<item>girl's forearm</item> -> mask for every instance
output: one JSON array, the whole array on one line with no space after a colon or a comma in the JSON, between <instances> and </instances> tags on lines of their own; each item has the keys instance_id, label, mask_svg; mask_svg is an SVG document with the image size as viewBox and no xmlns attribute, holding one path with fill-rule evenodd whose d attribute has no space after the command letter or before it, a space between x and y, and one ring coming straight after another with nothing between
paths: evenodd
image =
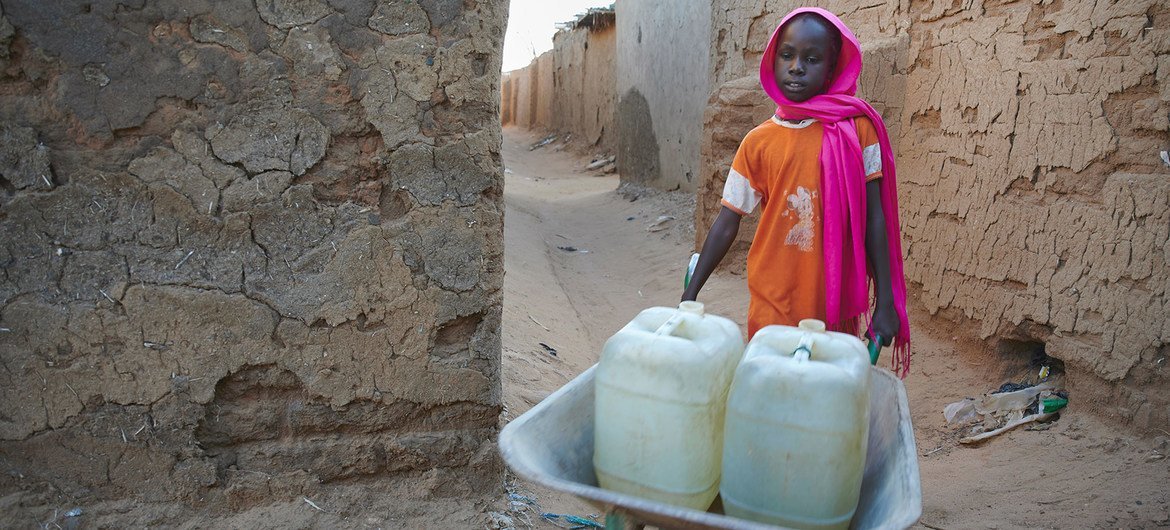
<instances>
[{"instance_id":1,"label":"girl's forearm","mask_svg":"<svg viewBox=\"0 0 1170 530\"><path fill-rule=\"evenodd\" d=\"M682 301L693 301L711 274L725 256L738 233L741 216L728 208L723 206L706 237L694 272L689 283L682 296Z\"/></svg>"},{"instance_id":2,"label":"girl's forearm","mask_svg":"<svg viewBox=\"0 0 1170 530\"><path fill-rule=\"evenodd\" d=\"M867 256L874 273L876 305L893 305L893 297L890 270L889 250L884 213L882 209L881 199L880 180L875 180L867 183L866 188L867 193L866 222L866 239L865 244Z\"/></svg>"}]
</instances>

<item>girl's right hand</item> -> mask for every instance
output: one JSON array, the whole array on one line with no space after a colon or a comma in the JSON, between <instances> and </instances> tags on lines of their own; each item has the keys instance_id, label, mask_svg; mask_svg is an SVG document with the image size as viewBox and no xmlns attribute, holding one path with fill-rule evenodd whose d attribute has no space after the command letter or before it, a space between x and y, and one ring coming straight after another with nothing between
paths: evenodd
<instances>
[{"instance_id":1,"label":"girl's right hand","mask_svg":"<svg viewBox=\"0 0 1170 530\"><path fill-rule=\"evenodd\" d=\"M900 329L900 319L893 304L884 303L876 305L871 323L871 327L873 334L880 338L881 345L885 347L890 345Z\"/></svg>"}]
</instances>

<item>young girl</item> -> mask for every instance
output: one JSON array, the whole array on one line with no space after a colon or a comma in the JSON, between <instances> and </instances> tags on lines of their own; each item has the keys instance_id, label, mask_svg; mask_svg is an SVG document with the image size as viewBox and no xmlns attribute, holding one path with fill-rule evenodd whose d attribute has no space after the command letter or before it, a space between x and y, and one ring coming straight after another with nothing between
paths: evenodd
<instances>
[{"instance_id":1,"label":"young girl","mask_svg":"<svg viewBox=\"0 0 1170 530\"><path fill-rule=\"evenodd\" d=\"M760 207L761 217L747 260L749 293L748 337L768 324L796 325L803 318L824 319L830 328L857 335L861 316L869 309L869 277L873 281L875 301L869 332L885 346L894 344L893 369L903 379L909 368L909 333L898 221L894 158L882 118L868 103L854 96L863 58L856 36L834 15L820 8L800 8L786 15L772 36L761 60L760 77L764 90L779 105L774 116L748 133L739 147L726 182L721 210L708 235L683 300L694 300L712 271L720 263L738 233L740 218Z\"/></svg>"}]
</instances>

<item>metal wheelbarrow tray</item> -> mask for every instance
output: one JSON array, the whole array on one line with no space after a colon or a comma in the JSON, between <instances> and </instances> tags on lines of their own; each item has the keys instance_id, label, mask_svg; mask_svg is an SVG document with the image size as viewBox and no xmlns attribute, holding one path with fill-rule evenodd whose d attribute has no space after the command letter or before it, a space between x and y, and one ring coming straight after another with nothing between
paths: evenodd
<instances>
[{"instance_id":1,"label":"metal wheelbarrow tray","mask_svg":"<svg viewBox=\"0 0 1170 530\"><path fill-rule=\"evenodd\" d=\"M669 529L764 529L777 527L715 513L688 509L598 488L592 462L594 438L594 366L583 373L505 427L499 436L499 446L506 464L521 477L559 491L567 492L582 498L611 514ZM853 529L908 528L921 517L921 489L915 443L905 390L901 382L888 371L873 368L870 389L870 425L866 463L859 503L851 524Z\"/></svg>"}]
</instances>

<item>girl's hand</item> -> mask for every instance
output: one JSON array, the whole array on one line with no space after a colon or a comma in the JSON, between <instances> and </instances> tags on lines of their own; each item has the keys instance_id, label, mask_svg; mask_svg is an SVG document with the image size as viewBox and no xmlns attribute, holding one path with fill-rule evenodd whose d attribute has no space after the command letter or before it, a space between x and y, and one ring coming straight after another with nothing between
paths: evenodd
<instances>
[{"instance_id":1,"label":"girl's hand","mask_svg":"<svg viewBox=\"0 0 1170 530\"><path fill-rule=\"evenodd\" d=\"M884 347L890 345L900 329L900 319L895 309L892 304L879 304L875 308L871 324L872 332L881 338L881 345Z\"/></svg>"}]
</instances>

